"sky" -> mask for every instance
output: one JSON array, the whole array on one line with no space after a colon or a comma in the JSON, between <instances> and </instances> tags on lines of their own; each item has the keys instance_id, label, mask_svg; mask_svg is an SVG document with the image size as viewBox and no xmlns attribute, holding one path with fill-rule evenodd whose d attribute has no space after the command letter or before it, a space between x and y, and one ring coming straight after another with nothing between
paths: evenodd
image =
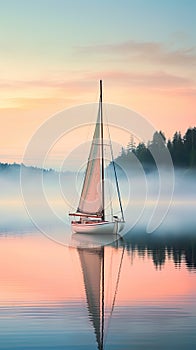
<instances>
[{"instance_id":1,"label":"sky","mask_svg":"<svg viewBox=\"0 0 196 350\"><path fill-rule=\"evenodd\" d=\"M0 116L1 126L0 149L0 162L22 162L24 151L31 137L48 118L59 111L77 105L97 102L98 79L104 79L104 101L123 106L136 111L154 125L155 129L164 131L167 137L171 137L176 130L184 133L188 127L196 126L196 111L195 107L196 81L196 0L190 0L124 0L120 1L70 0L0 0Z\"/></svg>"}]
</instances>

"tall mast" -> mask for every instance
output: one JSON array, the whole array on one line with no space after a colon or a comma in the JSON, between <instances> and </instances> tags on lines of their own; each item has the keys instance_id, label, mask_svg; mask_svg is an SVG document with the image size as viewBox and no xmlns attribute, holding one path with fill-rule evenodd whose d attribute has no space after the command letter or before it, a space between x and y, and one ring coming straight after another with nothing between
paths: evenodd
<instances>
[{"instance_id":1,"label":"tall mast","mask_svg":"<svg viewBox=\"0 0 196 350\"><path fill-rule=\"evenodd\" d=\"M102 80L100 80L100 112L101 130L101 179L102 187L102 203L103 207L102 214L102 221L105 221L105 211L104 206L105 208L104 190L104 153L103 136L103 115L102 98Z\"/></svg>"}]
</instances>

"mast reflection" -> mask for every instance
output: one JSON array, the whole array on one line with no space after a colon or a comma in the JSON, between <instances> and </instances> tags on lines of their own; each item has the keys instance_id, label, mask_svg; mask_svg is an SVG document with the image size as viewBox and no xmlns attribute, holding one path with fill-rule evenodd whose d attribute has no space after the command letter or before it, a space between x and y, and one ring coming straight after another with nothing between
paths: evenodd
<instances>
[{"instance_id":1,"label":"mast reflection","mask_svg":"<svg viewBox=\"0 0 196 350\"><path fill-rule=\"evenodd\" d=\"M76 248L78 252L80 260L83 276L84 284L86 295L87 305L89 313L89 317L92 323L94 330L96 338L97 346L98 350L103 350L106 336L106 313L107 315L107 323L108 325L113 312L120 276L125 247L122 239L118 239L110 244L110 248L117 250L120 246L122 252L118 269L115 280L115 287L109 311L107 306L107 313L105 302L107 290L106 285L105 270L110 267L105 264L105 260L109 246L94 246L93 237L92 239L87 235L88 245L85 240L85 247L83 247L85 236L83 235L74 234L73 237L75 241L78 241L78 245ZM116 239L116 236L113 238ZM110 237L111 240L111 234Z\"/></svg>"}]
</instances>

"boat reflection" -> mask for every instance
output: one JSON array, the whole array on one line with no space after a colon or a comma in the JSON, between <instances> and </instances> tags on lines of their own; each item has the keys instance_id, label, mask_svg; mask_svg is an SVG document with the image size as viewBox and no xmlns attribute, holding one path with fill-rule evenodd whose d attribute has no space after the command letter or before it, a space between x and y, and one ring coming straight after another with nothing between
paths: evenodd
<instances>
[{"instance_id":1,"label":"boat reflection","mask_svg":"<svg viewBox=\"0 0 196 350\"><path fill-rule=\"evenodd\" d=\"M115 272L116 278L110 275L110 271L107 271L110 277L110 281L115 281L115 287L113 291L113 295L108 306L106 302L106 296L109 286L106 287L106 269L111 268L111 260L106 262L107 247L101 246L96 246L98 240L103 238L96 235L92 236L88 235L73 234L73 241L78 243L77 249L79 256L82 270L87 303L89 313L89 317L93 326L96 338L98 350L103 350L106 337L106 331L107 331L114 307L120 276L120 275L125 248L125 245L121 251L121 256L118 271ZM123 246L123 239L116 236L113 236L114 241L110 245L113 249L117 250L119 246ZM105 238L111 241L111 235Z\"/></svg>"}]
</instances>

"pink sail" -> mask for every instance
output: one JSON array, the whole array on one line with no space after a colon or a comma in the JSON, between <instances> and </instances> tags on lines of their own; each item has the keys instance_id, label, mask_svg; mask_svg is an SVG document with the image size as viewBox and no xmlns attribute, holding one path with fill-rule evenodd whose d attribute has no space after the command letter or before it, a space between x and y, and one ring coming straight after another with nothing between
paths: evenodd
<instances>
[{"instance_id":1,"label":"pink sail","mask_svg":"<svg viewBox=\"0 0 196 350\"><path fill-rule=\"evenodd\" d=\"M86 173L83 185L81 196L78 207L77 212L93 215L101 215L103 208L102 198L101 167L101 147L100 136L101 130L100 115L100 111L99 111L91 148L87 166Z\"/></svg>"}]
</instances>

